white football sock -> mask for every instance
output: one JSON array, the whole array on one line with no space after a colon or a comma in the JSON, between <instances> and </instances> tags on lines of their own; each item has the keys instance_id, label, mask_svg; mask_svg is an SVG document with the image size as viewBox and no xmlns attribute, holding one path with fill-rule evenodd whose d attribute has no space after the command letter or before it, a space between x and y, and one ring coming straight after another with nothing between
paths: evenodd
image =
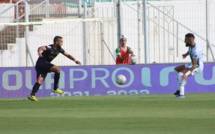
<instances>
[{"instance_id":1,"label":"white football sock","mask_svg":"<svg viewBox=\"0 0 215 134\"><path fill-rule=\"evenodd\" d=\"M180 86L180 95L184 95L184 86Z\"/></svg>"},{"instance_id":2,"label":"white football sock","mask_svg":"<svg viewBox=\"0 0 215 134\"><path fill-rule=\"evenodd\" d=\"M178 74L178 78L179 86L180 88L182 81L183 73L179 72Z\"/></svg>"},{"instance_id":3,"label":"white football sock","mask_svg":"<svg viewBox=\"0 0 215 134\"><path fill-rule=\"evenodd\" d=\"M175 69L174 72L175 73L178 86L178 90L180 87L178 76L178 73Z\"/></svg>"},{"instance_id":4,"label":"white football sock","mask_svg":"<svg viewBox=\"0 0 215 134\"><path fill-rule=\"evenodd\" d=\"M186 85L186 81L182 80L180 87L180 95L185 95L184 89L185 90L184 86Z\"/></svg>"}]
</instances>

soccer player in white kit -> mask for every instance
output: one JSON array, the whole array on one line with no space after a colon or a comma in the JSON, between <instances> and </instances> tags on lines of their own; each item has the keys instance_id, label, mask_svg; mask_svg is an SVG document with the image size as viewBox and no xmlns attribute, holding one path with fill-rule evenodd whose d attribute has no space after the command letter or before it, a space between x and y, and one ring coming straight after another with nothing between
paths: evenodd
<instances>
[{"instance_id":1,"label":"soccer player in white kit","mask_svg":"<svg viewBox=\"0 0 215 134\"><path fill-rule=\"evenodd\" d=\"M178 90L173 94L178 98L184 98L185 96L184 87L186 84L187 78L188 76L192 76L199 73L203 71L204 66L203 61L203 54L202 50L200 46L194 42L195 38L195 36L191 33L189 33L185 35L185 39L186 47L188 47L189 48L187 53L183 54L183 58L185 58L189 55L191 59L191 63L190 63L176 67L175 70L175 72L178 84Z\"/></svg>"}]
</instances>

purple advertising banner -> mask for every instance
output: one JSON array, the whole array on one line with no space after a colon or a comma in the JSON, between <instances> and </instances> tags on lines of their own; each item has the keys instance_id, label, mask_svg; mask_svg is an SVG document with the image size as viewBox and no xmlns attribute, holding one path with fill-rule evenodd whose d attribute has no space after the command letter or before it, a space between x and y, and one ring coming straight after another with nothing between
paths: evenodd
<instances>
[{"instance_id":1,"label":"purple advertising banner","mask_svg":"<svg viewBox=\"0 0 215 134\"><path fill-rule=\"evenodd\" d=\"M64 96L84 96L107 95L113 95L136 94L170 94L174 93L177 88L176 78L174 72L174 68L180 64L152 64L150 65L141 65L101 66L81 66L61 67L61 74L60 79L59 88L67 92ZM29 67L25 68L0 68L0 98L18 98L27 97L31 93L32 87L36 81L36 73L34 67ZM194 76L188 78L188 82L185 88L186 93L200 93L215 92L215 64L211 63L205 63L203 72ZM59 95L52 93L54 78L54 73L49 73L40 89L36 95L38 97L60 96ZM120 74L126 75L127 81L124 85L118 85L115 81L116 76Z\"/></svg>"}]
</instances>

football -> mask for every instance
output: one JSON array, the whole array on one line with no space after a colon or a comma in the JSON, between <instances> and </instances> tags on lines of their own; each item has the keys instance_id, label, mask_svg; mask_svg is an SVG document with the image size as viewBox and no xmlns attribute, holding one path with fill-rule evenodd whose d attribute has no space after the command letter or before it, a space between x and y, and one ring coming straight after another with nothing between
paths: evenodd
<instances>
[{"instance_id":1,"label":"football","mask_svg":"<svg viewBox=\"0 0 215 134\"><path fill-rule=\"evenodd\" d=\"M136 56L131 56L130 59L131 64L134 65L137 63L137 59Z\"/></svg>"},{"instance_id":2,"label":"football","mask_svg":"<svg viewBox=\"0 0 215 134\"><path fill-rule=\"evenodd\" d=\"M116 77L116 83L120 85L122 85L126 83L126 77L124 75L120 74Z\"/></svg>"}]
</instances>

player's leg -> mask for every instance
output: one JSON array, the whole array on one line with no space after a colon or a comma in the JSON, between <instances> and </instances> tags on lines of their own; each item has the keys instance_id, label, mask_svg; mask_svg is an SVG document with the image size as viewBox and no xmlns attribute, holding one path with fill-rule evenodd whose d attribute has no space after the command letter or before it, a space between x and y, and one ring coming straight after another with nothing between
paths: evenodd
<instances>
[{"instance_id":1,"label":"player's leg","mask_svg":"<svg viewBox=\"0 0 215 134\"><path fill-rule=\"evenodd\" d=\"M55 73L54 78L54 89L55 91L58 87L58 85L60 77L60 70L61 72L60 68L54 65L54 66L51 67L50 72L54 72Z\"/></svg>"},{"instance_id":2,"label":"player's leg","mask_svg":"<svg viewBox=\"0 0 215 134\"><path fill-rule=\"evenodd\" d=\"M186 68L180 72L179 75L179 95L178 93L177 98L184 98L185 96L185 91L184 86L186 85L187 79L187 75L185 75L189 70L190 69Z\"/></svg>"},{"instance_id":3,"label":"player's leg","mask_svg":"<svg viewBox=\"0 0 215 134\"><path fill-rule=\"evenodd\" d=\"M176 97L180 98L184 98L185 97L184 94L185 94L184 91L185 91L184 86L185 86L187 82L187 78L188 76L192 76L201 72L202 72L203 68L203 65L197 68L195 68L191 73L190 68L194 65L190 64L186 64L185 67L186 68L179 73L181 76L179 80L180 82L180 94Z\"/></svg>"},{"instance_id":4,"label":"player's leg","mask_svg":"<svg viewBox=\"0 0 215 134\"><path fill-rule=\"evenodd\" d=\"M40 84L41 86L47 74L47 72L42 72L39 70L37 70L37 81L34 85L30 96L27 98L33 101L38 101L36 97L35 96L35 95L38 91L40 87Z\"/></svg>"},{"instance_id":5,"label":"player's leg","mask_svg":"<svg viewBox=\"0 0 215 134\"><path fill-rule=\"evenodd\" d=\"M42 85L43 82L47 74L48 73L38 73L37 78L37 82L34 84L33 89L31 95L36 96L34 95L38 92L40 85Z\"/></svg>"},{"instance_id":6,"label":"player's leg","mask_svg":"<svg viewBox=\"0 0 215 134\"><path fill-rule=\"evenodd\" d=\"M180 81L178 80L182 77L181 74L178 73L182 72L185 68L185 65L181 65L176 67L175 66L174 73L175 73L178 86L178 88L174 94L175 95L179 95L180 93L180 89L179 91L180 85Z\"/></svg>"},{"instance_id":7,"label":"player's leg","mask_svg":"<svg viewBox=\"0 0 215 134\"><path fill-rule=\"evenodd\" d=\"M37 101L36 97L35 96L35 95L38 91L41 84L42 84L46 77L52 66L54 66L54 65L46 61L42 58L38 58L35 69L36 69L37 75L37 82L34 84L31 95L28 98L33 101Z\"/></svg>"},{"instance_id":8,"label":"player's leg","mask_svg":"<svg viewBox=\"0 0 215 134\"><path fill-rule=\"evenodd\" d=\"M175 67L174 70L179 73L180 72L182 72L186 67L186 65L182 65Z\"/></svg>"},{"instance_id":9,"label":"player's leg","mask_svg":"<svg viewBox=\"0 0 215 134\"><path fill-rule=\"evenodd\" d=\"M58 90L58 85L60 77L60 73L61 71L59 67L54 65L50 68L50 72L54 72L55 73L54 78L54 88L53 92L56 93L60 94L64 94L65 92L59 89Z\"/></svg>"},{"instance_id":10,"label":"player's leg","mask_svg":"<svg viewBox=\"0 0 215 134\"><path fill-rule=\"evenodd\" d=\"M179 87L180 93L177 97L178 98L184 98L185 96L184 97L185 93L185 88L184 88L187 82L187 77L192 75L191 71L190 73L190 69L192 66L192 64L186 64L185 67L186 68L179 73L180 77L179 76L180 85L180 89ZM195 72L194 70L193 72Z\"/></svg>"}]
</instances>

